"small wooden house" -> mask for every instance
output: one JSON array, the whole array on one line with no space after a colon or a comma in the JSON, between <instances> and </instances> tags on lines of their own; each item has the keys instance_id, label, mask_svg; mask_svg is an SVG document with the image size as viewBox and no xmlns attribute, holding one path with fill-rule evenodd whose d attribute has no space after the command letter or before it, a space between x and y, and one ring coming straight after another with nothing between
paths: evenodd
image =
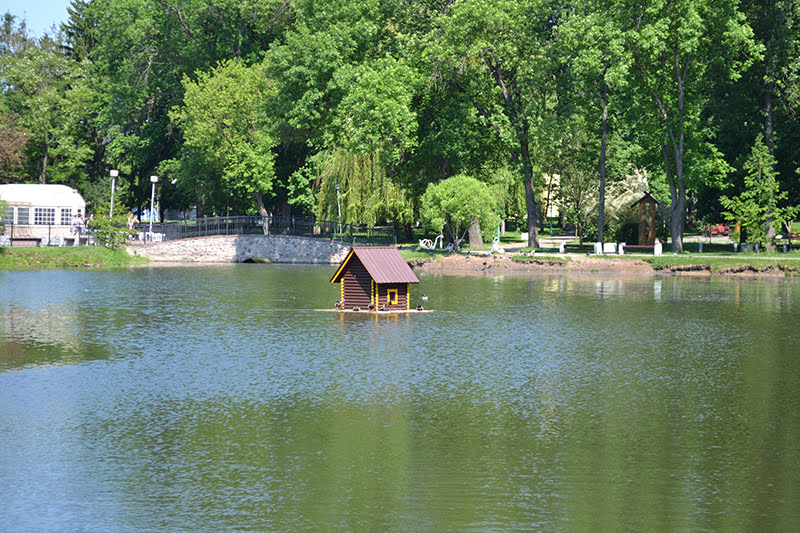
<instances>
[{"instance_id":1,"label":"small wooden house","mask_svg":"<svg viewBox=\"0 0 800 533\"><path fill-rule=\"evenodd\" d=\"M633 204L632 207L638 207L639 215L638 244L650 246L654 245L656 237L656 213L658 202L649 192L645 192L643 197Z\"/></svg>"},{"instance_id":2,"label":"small wooden house","mask_svg":"<svg viewBox=\"0 0 800 533\"><path fill-rule=\"evenodd\" d=\"M342 309L378 310L393 311L410 309L410 284L420 282L396 247L387 246L383 247L376 246L366 247L354 246L350 251L331 279L331 283L340 283L340 305Z\"/></svg>"}]
</instances>

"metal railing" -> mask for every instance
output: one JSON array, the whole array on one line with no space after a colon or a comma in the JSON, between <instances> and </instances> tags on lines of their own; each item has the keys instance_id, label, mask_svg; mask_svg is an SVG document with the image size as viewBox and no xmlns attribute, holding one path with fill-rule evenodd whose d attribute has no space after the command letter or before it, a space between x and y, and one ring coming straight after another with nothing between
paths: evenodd
<instances>
[{"instance_id":1,"label":"metal railing","mask_svg":"<svg viewBox=\"0 0 800 533\"><path fill-rule=\"evenodd\" d=\"M396 244L396 235L394 226L379 226L375 227L353 224L341 224L331 221L324 221L307 217L271 216L240 216L206 217L190 220L152 224L152 235L150 235L150 223L140 223L133 228L141 235L140 239L151 240L158 234L157 240L172 240L196 237L223 235L282 235L318 238L367 246Z\"/></svg>"},{"instance_id":2,"label":"metal railing","mask_svg":"<svg viewBox=\"0 0 800 533\"><path fill-rule=\"evenodd\" d=\"M25 247L38 246L62 246L73 243L96 244L94 231L81 226L75 227L70 225L50 223L46 224L16 224L12 222L6 222L0 232L0 246L21 246Z\"/></svg>"},{"instance_id":3,"label":"metal railing","mask_svg":"<svg viewBox=\"0 0 800 533\"><path fill-rule=\"evenodd\" d=\"M282 235L318 238L366 246L383 245L396 245L396 235L394 226L379 226L375 227L353 224L345 224L308 218L281 216L228 216L224 217L205 217L194 220L187 220L152 224L152 230L149 222L137 224L130 230L131 236L146 241L158 241L220 235ZM75 230L62 225L24 225L25 231L21 232L22 226L6 223L4 235L0 236L0 246L42 246L53 245L58 246L73 242L80 238L82 243L95 244L94 233L91 229L80 228L80 237L71 232ZM34 236L32 228L37 228L40 235ZM44 235L45 226L48 234Z\"/></svg>"}]
</instances>

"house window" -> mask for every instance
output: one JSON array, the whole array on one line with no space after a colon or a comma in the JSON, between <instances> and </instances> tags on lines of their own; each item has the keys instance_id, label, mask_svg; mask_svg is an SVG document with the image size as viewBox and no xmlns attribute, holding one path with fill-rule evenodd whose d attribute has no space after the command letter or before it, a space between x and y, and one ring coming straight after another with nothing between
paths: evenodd
<instances>
[{"instance_id":1,"label":"house window","mask_svg":"<svg viewBox=\"0 0 800 533\"><path fill-rule=\"evenodd\" d=\"M16 224L23 225L30 225L30 207L17 207L17 217Z\"/></svg>"},{"instance_id":2,"label":"house window","mask_svg":"<svg viewBox=\"0 0 800 533\"><path fill-rule=\"evenodd\" d=\"M34 208L34 225L51 225L55 224L55 208Z\"/></svg>"},{"instance_id":3,"label":"house window","mask_svg":"<svg viewBox=\"0 0 800 533\"><path fill-rule=\"evenodd\" d=\"M60 211L60 224L63 225L70 225L71 223L71 209L67 208L67 209L62 208Z\"/></svg>"},{"instance_id":4,"label":"house window","mask_svg":"<svg viewBox=\"0 0 800 533\"><path fill-rule=\"evenodd\" d=\"M6 206L2 214L3 220L8 224L13 224L14 222L14 207L10 206Z\"/></svg>"},{"instance_id":5,"label":"house window","mask_svg":"<svg viewBox=\"0 0 800 533\"><path fill-rule=\"evenodd\" d=\"M388 289L387 292L387 303L391 305L396 305L398 301L398 289Z\"/></svg>"}]
</instances>

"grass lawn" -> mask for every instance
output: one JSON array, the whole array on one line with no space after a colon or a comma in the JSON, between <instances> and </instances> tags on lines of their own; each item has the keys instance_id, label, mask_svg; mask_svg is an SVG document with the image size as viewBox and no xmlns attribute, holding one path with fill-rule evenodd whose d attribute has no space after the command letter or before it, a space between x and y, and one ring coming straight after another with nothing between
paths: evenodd
<instances>
[{"instance_id":1,"label":"grass lawn","mask_svg":"<svg viewBox=\"0 0 800 533\"><path fill-rule=\"evenodd\" d=\"M69 247L8 247L0 248L0 270L56 269L83 268L119 268L149 262L145 258L132 257L123 250L112 250L103 246L71 246Z\"/></svg>"},{"instance_id":2,"label":"grass lawn","mask_svg":"<svg viewBox=\"0 0 800 533\"><path fill-rule=\"evenodd\" d=\"M718 255L668 255L644 258L643 261L649 263L656 269L660 268L680 266L708 265L713 273L723 270L751 267L757 270L764 270L775 266L790 270L800 268L800 254L795 252L791 254L782 254L782 257L773 255L755 258L751 257L738 257L733 254L728 256ZM797 258L796 260L787 259L787 256Z\"/></svg>"}]
</instances>

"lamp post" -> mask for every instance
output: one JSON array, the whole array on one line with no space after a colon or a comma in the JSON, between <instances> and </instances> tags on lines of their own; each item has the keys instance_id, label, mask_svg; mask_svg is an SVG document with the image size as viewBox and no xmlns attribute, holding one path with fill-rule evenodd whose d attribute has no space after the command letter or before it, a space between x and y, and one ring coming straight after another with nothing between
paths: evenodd
<instances>
[{"instance_id":1,"label":"lamp post","mask_svg":"<svg viewBox=\"0 0 800 533\"><path fill-rule=\"evenodd\" d=\"M341 235L342 231L341 226L341 217L340 196L340 187L338 183L336 184L337 202L338 221L339 229L339 237L341 240Z\"/></svg>"},{"instance_id":2,"label":"lamp post","mask_svg":"<svg viewBox=\"0 0 800 533\"><path fill-rule=\"evenodd\" d=\"M150 213L149 236L151 242L153 237L153 230L154 204L155 187L160 177L154 175L149 178L152 184L151 201Z\"/></svg>"},{"instance_id":3,"label":"lamp post","mask_svg":"<svg viewBox=\"0 0 800 533\"><path fill-rule=\"evenodd\" d=\"M113 218L114 199L115 189L116 178L120 175L118 170L113 169L109 171L112 179L111 192L111 201L110 208L109 219Z\"/></svg>"}]
</instances>

